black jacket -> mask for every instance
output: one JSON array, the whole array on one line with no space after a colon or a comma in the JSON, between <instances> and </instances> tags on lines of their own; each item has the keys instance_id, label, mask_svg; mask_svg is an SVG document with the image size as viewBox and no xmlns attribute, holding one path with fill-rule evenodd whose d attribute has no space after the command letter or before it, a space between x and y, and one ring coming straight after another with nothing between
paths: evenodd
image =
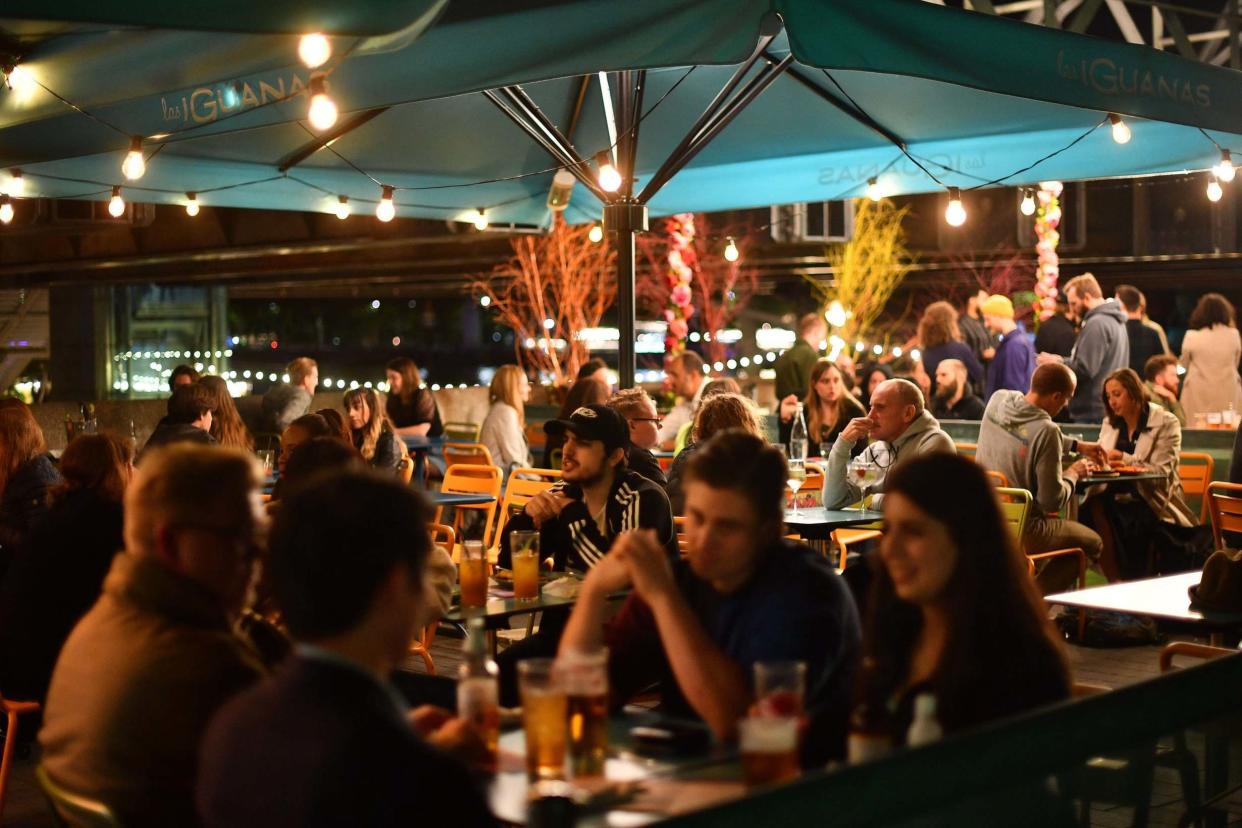
<instances>
[{"instance_id":1,"label":"black jacket","mask_svg":"<svg viewBox=\"0 0 1242 828\"><path fill-rule=\"evenodd\" d=\"M141 451L140 458L154 448L181 442L187 442L214 446L216 442L209 432L191 424L171 422L166 416L160 421Z\"/></svg>"},{"instance_id":2,"label":"black jacket","mask_svg":"<svg viewBox=\"0 0 1242 828\"><path fill-rule=\"evenodd\" d=\"M5 485L0 501L0 576L11 558L25 542L30 530L47 512L47 496L49 489L61 482L61 476L51 458L46 454L37 456L19 467Z\"/></svg>"},{"instance_id":3,"label":"black jacket","mask_svg":"<svg viewBox=\"0 0 1242 828\"><path fill-rule=\"evenodd\" d=\"M551 487L574 500L554 519L546 522L540 528L541 555L553 557L556 571L568 568L586 571L608 552L614 538L622 532L637 528L654 529L658 539L675 561L679 554L669 500L661 488L632 470L626 469L617 475L605 509L606 535L602 534L583 500L581 487L562 481ZM511 568L509 533L514 530L530 530L534 528L534 521L524 511L509 519L502 532L499 565Z\"/></svg>"},{"instance_id":4,"label":"black jacket","mask_svg":"<svg viewBox=\"0 0 1242 828\"><path fill-rule=\"evenodd\" d=\"M627 452L626 465L629 470L637 473L643 477L661 487L667 486L667 480L658 460L651 451L631 443Z\"/></svg>"},{"instance_id":5,"label":"black jacket","mask_svg":"<svg viewBox=\"0 0 1242 828\"><path fill-rule=\"evenodd\" d=\"M214 717L203 742L197 794L199 816L206 828L322 828L342 826L381 828L416 825L472 828L495 825L483 794L461 763L418 738L393 699L375 679L348 665L301 657L289 659L272 677L233 699Z\"/></svg>"}]
</instances>

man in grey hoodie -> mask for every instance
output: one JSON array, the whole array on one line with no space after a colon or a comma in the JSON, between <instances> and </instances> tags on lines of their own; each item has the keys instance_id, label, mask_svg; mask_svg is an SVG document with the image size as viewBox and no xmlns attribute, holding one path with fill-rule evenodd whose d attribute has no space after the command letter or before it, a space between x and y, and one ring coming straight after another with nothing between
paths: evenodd
<instances>
[{"instance_id":1,"label":"man in grey hoodie","mask_svg":"<svg viewBox=\"0 0 1242 828\"><path fill-rule=\"evenodd\" d=\"M1046 363L1035 370L1028 393L1002 389L994 393L985 410L977 446L976 461L985 468L1003 473L1011 486L1030 490L1034 500L1028 515L1023 541L1024 552L1031 554L1075 547L1082 548L1092 563L1098 560L1102 547L1100 536L1083 524L1055 516L1071 503L1077 480L1088 473L1087 460L1081 459L1062 471L1063 437L1059 428L1052 420L1075 394L1076 378L1066 365ZM1077 573L1076 561L1069 556L1048 559L1036 579L1044 595L1061 591L1072 585ZM1099 444L1070 440L1070 451L1099 457Z\"/></svg>"},{"instance_id":2,"label":"man in grey hoodie","mask_svg":"<svg viewBox=\"0 0 1242 828\"><path fill-rule=\"evenodd\" d=\"M1129 366L1129 340L1126 330L1127 315L1120 303L1113 299L1105 299L1099 284L1092 274L1085 273L1069 281L1064 288L1071 312L1081 321L1081 329L1076 343L1068 358L1041 352L1036 359L1039 365L1063 363L1072 369L1077 379L1077 390L1069 404L1069 416L1074 422L1099 423L1106 415L1102 393L1105 380L1112 372Z\"/></svg>"},{"instance_id":3,"label":"man in grey hoodie","mask_svg":"<svg viewBox=\"0 0 1242 828\"><path fill-rule=\"evenodd\" d=\"M891 379L881 383L872 395L869 414L865 417L852 419L833 444L825 477L824 506L829 509L838 509L860 500L866 495L873 495L872 508L879 508L887 473L900 463L917 456L936 451L954 453L955 446L950 436L940 429L938 421L926 411L923 394L915 384L905 379ZM849 479L848 470L853 448L858 441L869 437L872 441L857 459L863 462L870 462L879 469L879 480L863 488Z\"/></svg>"}]
</instances>

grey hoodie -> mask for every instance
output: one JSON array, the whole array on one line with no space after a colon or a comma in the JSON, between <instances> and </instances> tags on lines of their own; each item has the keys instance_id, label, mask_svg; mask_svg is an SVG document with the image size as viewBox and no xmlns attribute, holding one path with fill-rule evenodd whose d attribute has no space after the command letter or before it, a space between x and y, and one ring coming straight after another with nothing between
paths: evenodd
<instances>
[{"instance_id":1,"label":"grey hoodie","mask_svg":"<svg viewBox=\"0 0 1242 828\"><path fill-rule=\"evenodd\" d=\"M1124 309L1115 299L1109 299L1086 314L1076 343L1065 363L1073 370L1077 378L1077 389L1068 407L1072 421L1096 423L1102 420L1106 414L1102 396L1105 379L1114 371L1129 366L1129 339L1125 328L1127 319Z\"/></svg>"},{"instance_id":2,"label":"grey hoodie","mask_svg":"<svg viewBox=\"0 0 1242 828\"><path fill-rule=\"evenodd\" d=\"M858 456L860 461L871 462L880 469L880 476L877 482L863 489L848 479L848 467L855 442L840 436L834 442L829 455L823 498L825 509L838 509L859 501L867 494L873 495L872 508L879 509L887 473L900 462L924 454L938 451L952 453L956 451L953 441L939 426L938 421L925 409L897 439L890 443L878 441L871 444Z\"/></svg>"},{"instance_id":3,"label":"grey hoodie","mask_svg":"<svg viewBox=\"0 0 1242 828\"><path fill-rule=\"evenodd\" d=\"M1011 486L1030 490L1037 505L1036 514L1041 515L1061 511L1073 495L1074 481L1062 475L1062 434L1047 412L1031 404L1020 391L1000 390L993 394L986 408L981 424L975 459L983 468L1003 473Z\"/></svg>"}]
</instances>

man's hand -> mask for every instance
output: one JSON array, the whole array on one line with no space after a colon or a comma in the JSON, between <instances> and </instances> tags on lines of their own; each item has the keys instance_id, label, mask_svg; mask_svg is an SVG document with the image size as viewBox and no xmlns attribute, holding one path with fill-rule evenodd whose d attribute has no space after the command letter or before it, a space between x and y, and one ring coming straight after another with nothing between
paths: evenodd
<instances>
[{"instance_id":1,"label":"man's hand","mask_svg":"<svg viewBox=\"0 0 1242 828\"><path fill-rule=\"evenodd\" d=\"M982 350L982 356L984 360L992 360L995 356L996 350L993 346Z\"/></svg>"},{"instance_id":2,"label":"man's hand","mask_svg":"<svg viewBox=\"0 0 1242 828\"><path fill-rule=\"evenodd\" d=\"M1089 475L1090 471L1090 466L1087 460L1081 458L1064 471L1064 475L1072 478L1076 480Z\"/></svg>"},{"instance_id":3,"label":"man's hand","mask_svg":"<svg viewBox=\"0 0 1242 828\"><path fill-rule=\"evenodd\" d=\"M540 527L544 522L557 517L564 508L573 500L559 492L545 491L536 495L528 501L524 508L525 513L532 519L536 527Z\"/></svg>"},{"instance_id":4,"label":"man's hand","mask_svg":"<svg viewBox=\"0 0 1242 828\"><path fill-rule=\"evenodd\" d=\"M425 737L439 729L454 718L453 712L434 705L422 705L409 711L408 716L410 723L419 734Z\"/></svg>"},{"instance_id":5,"label":"man's hand","mask_svg":"<svg viewBox=\"0 0 1242 828\"><path fill-rule=\"evenodd\" d=\"M1177 402L1177 396L1170 390L1160 385L1151 385L1147 387L1152 391L1157 395L1172 402Z\"/></svg>"},{"instance_id":6,"label":"man's hand","mask_svg":"<svg viewBox=\"0 0 1242 828\"><path fill-rule=\"evenodd\" d=\"M627 565L630 578L636 592L650 605L676 590L676 586L666 550L658 543L654 529L639 529L623 533L614 545L614 554L621 547L621 558Z\"/></svg>"},{"instance_id":7,"label":"man's hand","mask_svg":"<svg viewBox=\"0 0 1242 828\"><path fill-rule=\"evenodd\" d=\"M426 741L472 765L483 765L491 760L485 740L477 730L463 719L450 718L434 731L423 735Z\"/></svg>"},{"instance_id":8,"label":"man's hand","mask_svg":"<svg viewBox=\"0 0 1242 828\"><path fill-rule=\"evenodd\" d=\"M1059 364L1064 362L1063 358L1058 355L1046 352L1041 352L1036 356L1037 365L1055 364Z\"/></svg>"},{"instance_id":9,"label":"man's hand","mask_svg":"<svg viewBox=\"0 0 1242 828\"><path fill-rule=\"evenodd\" d=\"M1110 462L1123 462L1123 452L1115 449L1111 449L1106 451L1107 460Z\"/></svg>"},{"instance_id":10,"label":"man's hand","mask_svg":"<svg viewBox=\"0 0 1242 828\"><path fill-rule=\"evenodd\" d=\"M791 394L781 400L779 407L779 415L782 422L789 422L796 413L798 400L797 395Z\"/></svg>"},{"instance_id":11,"label":"man's hand","mask_svg":"<svg viewBox=\"0 0 1242 828\"><path fill-rule=\"evenodd\" d=\"M843 438L852 442L856 442L868 436L876 425L874 421L868 417L853 418L842 431L840 436Z\"/></svg>"}]
</instances>

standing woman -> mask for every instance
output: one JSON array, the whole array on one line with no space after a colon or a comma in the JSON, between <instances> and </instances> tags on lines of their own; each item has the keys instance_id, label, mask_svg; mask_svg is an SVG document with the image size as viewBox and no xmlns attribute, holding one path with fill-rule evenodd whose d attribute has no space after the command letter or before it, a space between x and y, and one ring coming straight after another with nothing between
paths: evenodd
<instances>
[{"instance_id":1,"label":"standing woman","mask_svg":"<svg viewBox=\"0 0 1242 828\"><path fill-rule=\"evenodd\" d=\"M1242 345L1236 325L1236 314L1233 305L1220 293L1208 293L1201 297L1189 320L1189 328L1183 340L1180 362L1186 368L1181 401L1188 420L1192 423L1210 412L1221 412L1232 408L1235 412L1242 411L1242 384L1237 371L1242 355Z\"/></svg>"},{"instance_id":2,"label":"standing woman","mask_svg":"<svg viewBox=\"0 0 1242 828\"><path fill-rule=\"evenodd\" d=\"M211 436L222 446L235 448L251 453L254 448L254 439L242 420L224 379L218 376L209 375L201 378L198 383L208 390L215 405L210 432Z\"/></svg>"},{"instance_id":3,"label":"standing woman","mask_svg":"<svg viewBox=\"0 0 1242 828\"><path fill-rule=\"evenodd\" d=\"M971 385L975 392L983 391L985 377L983 367L969 346L964 343L957 322L957 311L948 301L937 301L926 308L918 324L917 335L922 350L921 359L924 370L931 382L930 394L934 395L936 391L936 368L942 359L957 359L966 365Z\"/></svg>"},{"instance_id":4,"label":"standing woman","mask_svg":"<svg viewBox=\"0 0 1242 828\"><path fill-rule=\"evenodd\" d=\"M373 468L396 471L406 454L403 443L395 436L393 428L385 412L383 400L380 394L371 388L360 387L346 391L343 404L351 430L353 445Z\"/></svg>"},{"instance_id":5,"label":"standing woman","mask_svg":"<svg viewBox=\"0 0 1242 828\"><path fill-rule=\"evenodd\" d=\"M385 408L386 416L396 434L406 436L440 437L443 433L443 427L433 394L423 383L417 366L413 360L407 357L396 357L386 364L386 373L389 389Z\"/></svg>"},{"instance_id":6,"label":"standing woman","mask_svg":"<svg viewBox=\"0 0 1242 828\"><path fill-rule=\"evenodd\" d=\"M44 435L26 404L7 405L0 410L0 575L4 571L15 552L25 541L31 528L47 512L47 491L61 482L61 477L47 453Z\"/></svg>"},{"instance_id":7,"label":"standing woman","mask_svg":"<svg viewBox=\"0 0 1242 828\"><path fill-rule=\"evenodd\" d=\"M60 467L64 482L50 492L48 513L33 527L28 544L18 555L0 588L0 693L15 698L44 701L55 660L74 625L96 601L114 555L123 548L122 499L132 473L133 450L126 442L106 434L82 435L71 442L61 456Z\"/></svg>"},{"instance_id":8,"label":"standing woman","mask_svg":"<svg viewBox=\"0 0 1242 828\"><path fill-rule=\"evenodd\" d=\"M528 467L531 463L529 448L525 435L524 404L529 400L531 388L526 375L519 366L511 364L499 367L492 379L489 390L490 407L480 429L480 442L488 449L494 464L501 469L506 481L513 468Z\"/></svg>"}]
</instances>

